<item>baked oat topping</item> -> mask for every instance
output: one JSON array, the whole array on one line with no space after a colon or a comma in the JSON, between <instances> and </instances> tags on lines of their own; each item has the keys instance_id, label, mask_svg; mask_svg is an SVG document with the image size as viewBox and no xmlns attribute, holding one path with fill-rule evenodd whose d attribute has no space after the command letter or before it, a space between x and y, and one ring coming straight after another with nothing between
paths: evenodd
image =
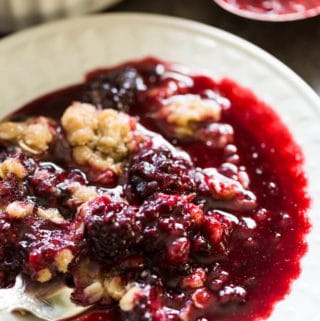
<instances>
[{"instance_id":1,"label":"baked oat topping","mask_svg":"<svg viewBox=\"0 0 320 321\"><path fill-rule=\"evenodd\" d=\"M22 219L29 215L33 213L34 208L34 204L26 202L16 201L14 201L7 206L5 210L9 217L13 219Z\"/></svg>"},{"instance_id":2,"label":"baked oat topping","mask_svg":"<svg viewBox=\"0 0 320 321\"><path fill-rule=\"evenodd\" d=\"M32 155L36 155L41 154L47 151L51 143L54 141L56 134L55 122L52 120L45 117L38 117L32 118L24 122L4 122L0 123L0 139L6 141L12 142L17 144L26 152Z\"/></svg>"},{"instance_id":3,"label":"baked oat topping","mask_svg":"<svg viewBox=\"0 0 320 321\"><path fill-rule=\"evenodd\" d=\"M63 216L59 213L58 209L54 208L50 208L46 209L38 208L37 211L37 215L43 219L46 220L48 220L56 224L60 224L65 222L65 220Z\"/></svg>"},{"instance_id":4,"label":"baked oat topping","mask_svg":"<svg viewBox=\"0 0 320 321\"><path fill-rule=\"evenodd\" d=\"M71 183L68 187L71 193L72 197L69 201L72 203L73 202L74 202L78 205L82 204L93 199L98 196L98 192L96 187L94 186L89 186L83 185L78 182L73 182L75 183Z\"/></svg>"},{"instance_id":5,"label":"baked oat topping","mask_svg":"<svg viewBox=\"0 0 320 321\"><path fill-rule=\"evenodd\" d=\"M22 179L26 177L27 173L28 173L26 168L25 167L19 159L15 158L8 157L7 159L0 163L0 177L5 180L8 176L13 175L20 179Z\"/></svg>"},{"instance_id":6,"label":"baked oat topping","mask_svg":"<svg viewBox=\"0 0 320 321\"><path fill-rule=\"evenodd\" d=\"M208 99L203 99L197 95L186 94L188 95L176 95L169 98L164 102L164 105L159 112L158 118L164 118L167 123L172 126L175 133L178 137L191 136L193 135L198 125L204 122L217 122L220 118L221 108L216 101Z\"/></svg>"},{"instance_id":7,"label":"baked oat topping","mask_svg":"<svg viewBox=\"0 0 320 321\"><path fill-rule=\"evenodd\" d=\"M50 270L51 269L45 268L37 272L36 280L41 283L44 283L50 281L52 278L52 274Z\"/></svg>"},{"instance_id":8,"label":"baked oat topping","mask_svg":"<svg viewBox=\"0 0 320 321\"><path fill-rule=\"evenodd\" d=\"M98 110L93 105L77 102L66 109L61 119L62 126L66 132L68 140L73 147L73 156L76 162L81 165L88 165L101 171L111 170L118 174L122 172L122 166L121 161L128 157L134 146L133 143L134 136L133 132L135 128L135 120L126 114L110 109Z\"/></svg>"}]
</instances>

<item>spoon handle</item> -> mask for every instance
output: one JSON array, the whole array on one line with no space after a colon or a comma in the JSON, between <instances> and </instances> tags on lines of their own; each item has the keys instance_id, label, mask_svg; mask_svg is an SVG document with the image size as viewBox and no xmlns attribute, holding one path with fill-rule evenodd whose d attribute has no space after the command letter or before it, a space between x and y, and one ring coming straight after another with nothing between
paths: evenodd
<instances>
[{"instance_id":1,"label":"spoon handle","mask_svg":"<svg viewBox=\"0 0 320 321\"><path fill-rule=\"evenodd\" d=\"M23 297L24 297L25 287L23 280L19 277L17 277L14 287L7 289L1 289L0 292L0 311L11 311L13 306L15 306L19 305L22 301Z\"/></svg>"},{"instance_id":2,"label":"spoon handle","mask_svg":"<svg viewBox=\"0 0 320 321\"><path fill-rule=\"evenodd\" d=\"M37 295L30 290L26 291L26 285L21 277L17 277L15 285L13 288L0 290L0 311L12 312L13 311L27 311L40 318L47 321L54 321L59 319L63 319L75 316L88 309L90 307L80 307L73 304L70 300L71 288L63 287L53 293L48 297L42 298L41 296Z\"/></svg>"}]
</instances>

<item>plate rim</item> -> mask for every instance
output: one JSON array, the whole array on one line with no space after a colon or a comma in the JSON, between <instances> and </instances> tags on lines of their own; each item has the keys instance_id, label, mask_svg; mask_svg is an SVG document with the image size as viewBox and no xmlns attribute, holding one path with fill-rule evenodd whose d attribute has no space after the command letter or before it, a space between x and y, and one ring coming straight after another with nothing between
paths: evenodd
<instances>
[{"instance_id":1,"label":"plate rim","mask_svg":"<svg viewBox=\"0 0 320 321\"><path fill-rule=\"evenodd\" d=\"M49 22L18 31L0 40L0 51L5 50L9 47L26 41L30 36L35 38L45 34L50 33L58 28L74 28L76 24L90 23L91 20L118 19L129 20L139 22L143 21L147 23L147 20L169 25L173 27L195 31L198 33L219 38L219 40L232 45L236 44L240 49L250 55L252 55L261 60L273 69L277 69L281 71L279 75L283 78L286 76L286 80L290 80L293 85L303 90L307 98L314 103L319 105L314 111L320 115L320 96L315 91L306 81L293 70L279 59L260 47L241 37L219 28L196 21L184 18L167 15L139 12L112 12L108 13L86 14L82 16L63 19L56 21Z\"/></svg>"}]
</instances>

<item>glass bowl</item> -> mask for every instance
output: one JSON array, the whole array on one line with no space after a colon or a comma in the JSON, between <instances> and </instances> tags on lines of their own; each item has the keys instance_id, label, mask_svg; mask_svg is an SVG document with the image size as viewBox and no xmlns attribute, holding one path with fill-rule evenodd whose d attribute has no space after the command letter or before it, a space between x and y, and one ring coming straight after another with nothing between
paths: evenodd
<instances>
[{"instance_id":1,"label":"glass bowl","mask_svg":"<svg viewBox=\"0 0 320 321\"><path fill-rule=\"evenodd\" d=\"M306 19L320 14L320 0L214 0L217 4L226 10L234 14L247 18L256 20L280 22Z\"/></svg>"}]
</instances>

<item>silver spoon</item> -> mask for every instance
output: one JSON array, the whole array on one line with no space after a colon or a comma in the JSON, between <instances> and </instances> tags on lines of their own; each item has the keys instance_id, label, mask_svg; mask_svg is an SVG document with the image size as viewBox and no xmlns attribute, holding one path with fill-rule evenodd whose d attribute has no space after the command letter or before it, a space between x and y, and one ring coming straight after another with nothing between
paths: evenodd
<instances>
[{"instance_id":1,"label":"silver spoon","mask_svg":"<svg viewBox=\"0 0 320 321\"><path fill-rule=\"evenodd\" d=\"M88 309L90 307L81 307L77 306L71 302L70 297L72 290L69 288L56 283L48 284L42 284L41 286L33 287L28 287L22 277L18 276L14 287L9 289L4 289L0 290L0 312L26 311L44 320L50 321L54 321L69 318L78 315Z\"/></svg>"}]
</instances>

